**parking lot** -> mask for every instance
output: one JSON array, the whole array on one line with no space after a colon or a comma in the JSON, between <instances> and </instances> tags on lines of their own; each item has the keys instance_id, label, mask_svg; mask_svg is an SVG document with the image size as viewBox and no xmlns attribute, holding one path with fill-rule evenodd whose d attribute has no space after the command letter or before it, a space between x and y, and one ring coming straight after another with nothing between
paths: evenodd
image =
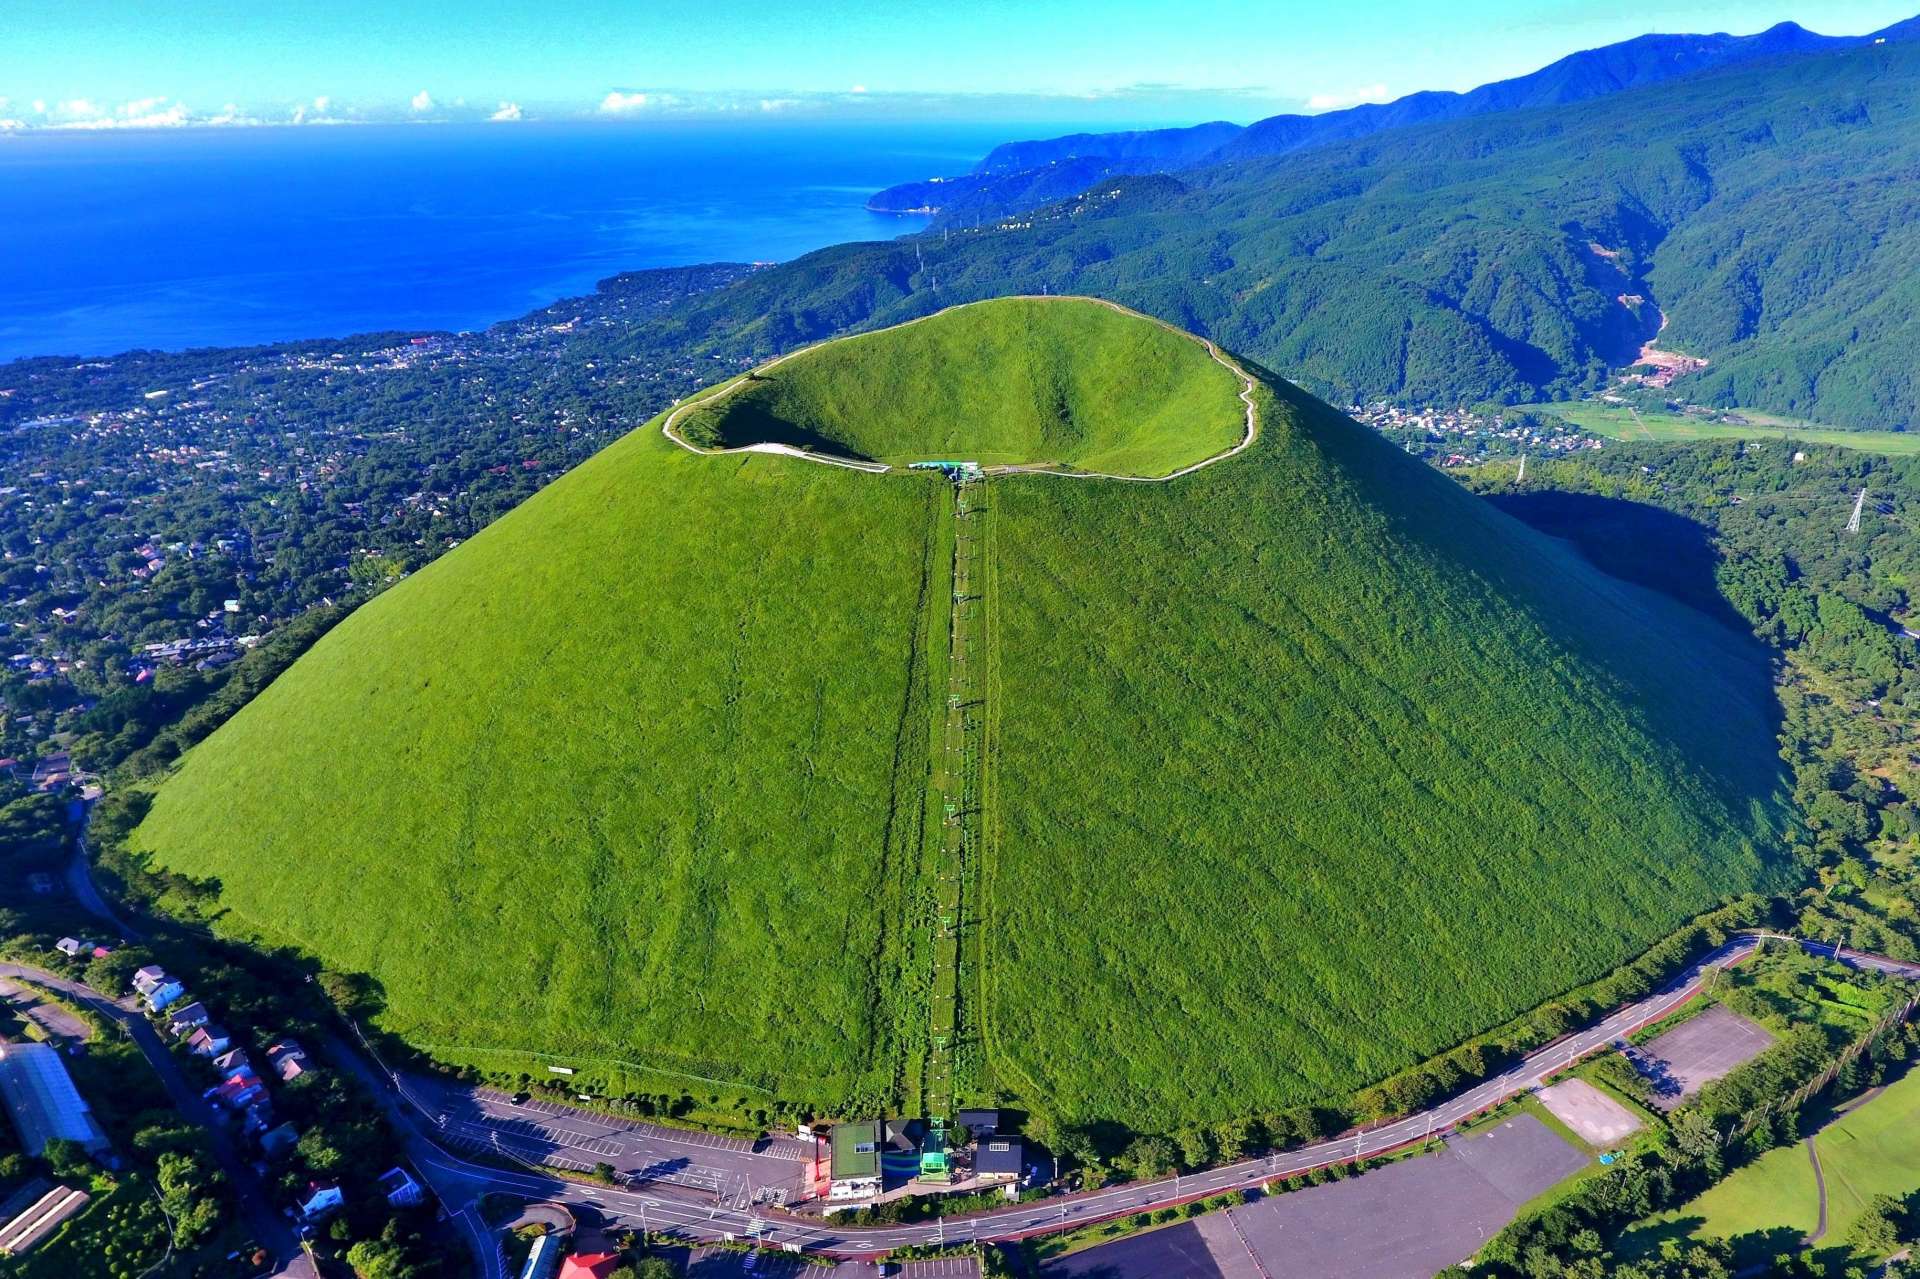
<instances>
[{"instance_id":1,"label":"parking lot","mask_svg":"<svg viewBox=\"0 0 1920 1279\"><path fill-rule=\"evenodd\" d=\"M1654 1084L1654 1105L1669 1111L1705 1086L1762 1053L1775 1042L1773 1035L1761 1026L1718 1004L1627 1054L1637 1069Z\"/></svg>"},{"instance_id":2,"label":"parking lot","mask_svg":"<svg viewBox=\"0 0 1920 1279\"><path fill-rule=\"evenodd\" d=\"M1466 1259L1511 1219L1520 1205L1586 1165L1587 1157L1530 1114L1520 1114L1475 1137L1450 1141L1441 1152L1397 1162L1358 1177L1271 1197L1187 1223L1097 1247L1044 1266L1046 1279L1249 1279L1308 1276L1318 1279L1429 1279L1437 1271Z\"/></svg>"},{"instance_id":3,"label":"parking lot","mask_svg":"<svg viewBox=\"0 0 1920 1279\"><path fill-rule=\"evenodd\" d=\"M812 1166L808 1144L791 1138L754 1141L665 1126L552 1101L460 1085L440 1078L410 1077L407 1094L432 1120L441 1140L466 1152L575 1172L590 1172L599 1164L611 1165L619 1182L627 1186L668 1185L713 1196L719 1202L741 1207L754 1202L782 1202L802 1197Z\"/></svg>"}]
</instances>

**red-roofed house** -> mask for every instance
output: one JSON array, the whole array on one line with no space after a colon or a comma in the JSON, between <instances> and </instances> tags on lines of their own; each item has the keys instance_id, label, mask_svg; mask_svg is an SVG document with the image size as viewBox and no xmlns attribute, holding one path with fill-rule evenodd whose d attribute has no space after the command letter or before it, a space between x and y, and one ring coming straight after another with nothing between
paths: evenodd
<instances>
[{"instance_id":1,"label":"red-roofed house","mask_svg":"<svg viewBox=\"0 0 1920 1279\"><path fill-rule=\"evenodd\" d=\"M619 1254L574 1254L563 1261L556 1279L607 1279L622 1262Z\"/></svg>"}]
</instances>

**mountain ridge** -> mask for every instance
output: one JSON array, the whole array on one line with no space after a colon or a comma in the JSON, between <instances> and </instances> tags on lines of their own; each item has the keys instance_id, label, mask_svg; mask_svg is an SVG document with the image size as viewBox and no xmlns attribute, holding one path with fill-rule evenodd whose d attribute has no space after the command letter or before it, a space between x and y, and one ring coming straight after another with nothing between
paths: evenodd
<instances>
[{"instance_id":1,"label":"mountain ridge","mask_svg":"<svg viewBox=\"0 0 1920 1279\"><path fill-rule=\"evenodd\" d=\"M868 207L877 212L926 212L976 220L1014 213L1074 195L1105 177L1121 173L1161 173L1271 157L1321 145L1354 140L1387 130L1533 107L1570 104L1764 58L1835 51L1886 41L1920 39L1920 14L1862 36L1827 36L1788 21L1751 35L1651 33L1568 55L1535 71L1461 92L1424 89L1383 104L1366 104L1313 115L1283 113L1240 127L1218 122L1190 127L1106 134L1086 133L1000 144L967 174L891 186L869 198ZM1200 139L1218 140L1210 150L1198 150Z\"/></svg>"},{"instance_id":2,"label":"mountain ridge","mask_svg":"<svg viewBox=\"0 0 1920 1279\"><path fill-rule=\"evenodd\" d=\"M1920 390L1904 372L1917 321L1909 295L1920 258L1920 229L1903 177L1920 159L1914 126L1920 42L1905 40L1727 66L1597 98L1398 129L1282 155L1161 175L1106 177L1091 190L1012 218L883 242L837 246L755 274L617 342L615 350L678 349L760 358L843 331L885 325L956 302L1019 292L1102 295L1214 339L1343 404L1386 398L1405 404L1517 403L1588 394L1609 385L1657 333L1662 349L1706 360L1668 390L1699 404L1776 412L1831 426L1900 430L1920 421Z\"/></svg>"}]
</instances>

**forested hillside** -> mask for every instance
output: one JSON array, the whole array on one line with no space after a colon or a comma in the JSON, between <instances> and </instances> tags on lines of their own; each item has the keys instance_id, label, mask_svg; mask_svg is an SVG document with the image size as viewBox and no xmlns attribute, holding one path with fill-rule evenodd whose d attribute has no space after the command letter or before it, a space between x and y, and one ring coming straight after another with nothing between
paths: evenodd
<instances>
[{"instance_id":1,"label":"forested hillside","mask_svg":"<svg viewBox=\"0 0 1920 1279\"><path fill-rule=\"evenodd\" d=\"M1902 193L1920 162L1920 44L1895 43L1744 65L1572 105L1392 131L1354 142L1183 174L1104 181L1085 197L983 228L821 251L702 298L627 342L767 354L850 327L889 323L969 298L1046 290L1108 296L1220 340L1332 399L1388 397L1443 403L1537 398L1595 387L1671 319L1663 344L1712 361L1674 392L1860 427L1905 427L1920 413L1920 392L1901 352L1920 348L1914 301L1920 252L1920 211Z\"/></svg>"},{"instance_id":2,"label":"forested hillside","mask_svg":"<svg viewBox=\"0 0 1920 1279\"><path fill-rule=\"evenodd\" d=\"M1772 57L1854 47L1881 39L1911 38L1915 22L1911 20L1869 36L1827 37L1787 21L1754 35L1704 34L1653 34L1572 54L1536 71L1462 92L1422 91L1385 103L1367 103L1319 114L1277 114L1244 127L1218 122L1178 129L1072 135L1001 144L965 175L892 187L877 194L868 206L880 211L936 209L958 224L1017 213L1078 192L1105 175L1169 172L1226 161L1269 157L1406 127L1508 111L1578 102L1709 70Z\"/></svg>"},{"instance_id":3,"label":"forested hillside","mask_svg":"<svg viewBox=\"0 0 1920 1279\"><path fill-rule=\"evenodd\" d=\"M1241 127L1221 121L1184 128L1072 135L1045 140L1006 143L994 148L969 174L896 185L874 195L867 206L877 212L899 212L954 208L961 205L993 213L1027 208L1077 194L1109 172L1148 173L1197 164L1241 132Z\"/></svg>"}]
</instances>

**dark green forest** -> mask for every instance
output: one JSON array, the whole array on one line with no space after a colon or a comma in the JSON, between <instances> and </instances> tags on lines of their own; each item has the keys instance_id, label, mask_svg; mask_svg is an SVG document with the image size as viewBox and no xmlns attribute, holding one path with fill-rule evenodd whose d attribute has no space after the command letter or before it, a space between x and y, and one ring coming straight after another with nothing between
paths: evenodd
<instances>
[{"instance_id":1,"label":"dark green forest","mask_svg":"<svg viewBox=\"0 0 1920 1279\"><path fill-rule=\"evenodd\" d=\"M1701 403L1765 408L1843 426L1897 428L1912 422L1919 393L1904 356L1920 342L1913 318L1920 273L1920 212L1904 194L1920 161L1920 45L1889 45L1751 64L1584 103L1399 130L1281 157L1169 175L1105 180L1085 196L975 228L823 250L696 300L650 327L613 338L615 350L693 348L761 357L850 328L884 325L960 301L1013 292L1077 292L1109 297L1220 341L1339 403L1383 397L1423 403L1517 402L1596 388L1669 319L1662 344L1712 362L1673 389Z\"/></svg>"}]
</instances>

